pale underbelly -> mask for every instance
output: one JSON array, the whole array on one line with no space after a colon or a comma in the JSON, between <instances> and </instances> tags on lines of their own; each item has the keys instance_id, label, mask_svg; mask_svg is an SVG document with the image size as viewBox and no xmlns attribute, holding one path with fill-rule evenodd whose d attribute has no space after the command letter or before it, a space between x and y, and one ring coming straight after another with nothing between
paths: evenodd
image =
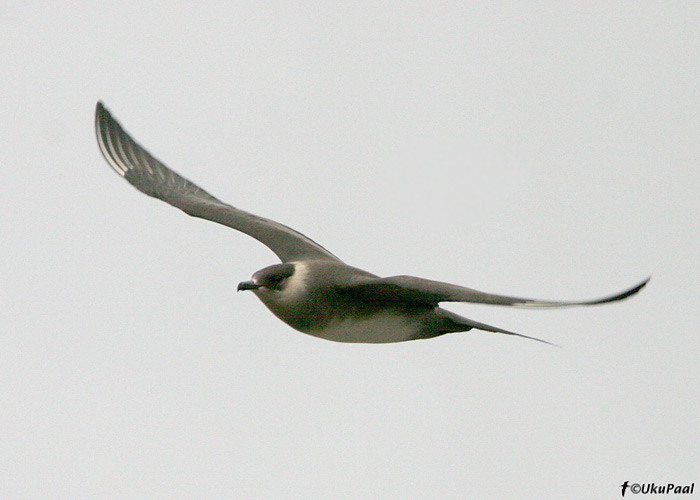
<instances>
[{"instance_id":1,"label":"pale underbelly","mask_svg":"<svg viewBox=\"0 0 700 500\"><path fill-rule=\"evenodd\" d=\"M392 314L381 314L362 319L348 318L341 320L332 320L324 329L304 331L306 333L321 338L338 342L359 343L387 343L404 341L416 338L420 330L419 322L415 319L408 317Z\"/></svg>"}]
</instances>

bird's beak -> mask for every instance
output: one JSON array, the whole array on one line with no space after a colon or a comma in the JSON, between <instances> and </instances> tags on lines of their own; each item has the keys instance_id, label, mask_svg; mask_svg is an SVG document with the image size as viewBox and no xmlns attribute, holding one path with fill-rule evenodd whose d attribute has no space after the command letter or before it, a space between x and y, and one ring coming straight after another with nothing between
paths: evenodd
<instances>
[{"instance_id":1,"label":"bird's beak","mask_svg":"<svg viewBox=\"0 0 700 500\"><path fill-rule=\"evenodd\" d=\"M261 287L259 285L252 281L245 281L239 283L237 289L237 291L248 290L255 290Z\"/></svg>"}]
</instances>

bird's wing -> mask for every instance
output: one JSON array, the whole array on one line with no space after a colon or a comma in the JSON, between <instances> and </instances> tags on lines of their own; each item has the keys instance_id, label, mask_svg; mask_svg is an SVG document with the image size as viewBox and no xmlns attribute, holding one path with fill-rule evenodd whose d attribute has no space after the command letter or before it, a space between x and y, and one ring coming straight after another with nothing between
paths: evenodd
<instances>
[{"instance_id":1,"label":"bird's wing","mask_svg":"<svg viewBox=\"0 0 700 500\"><path fill-rule=\"evenodd\" d=\"M249 235L266 245L284 262L315 259L341 261L336 256L304 235L286 226L265 218L254 215L222 202L188 180L171 170L153 156L130 137L99 101L96 107L95 125L98 143L101 153L113 169L141 192L161 200L182 210L189 215L213 221L225 225Z\"/></svg>"},{"instance_id":2,"label":"bird's wing","mask_svg":"<svg viewBox=\"0 0 700 500\"><path fill-rule=\"evenodd\" d=\"M456 285L409 276L395 276L384 278L358 277L339 291L343 293L355 294L371 300L383 300L420 303L435 305L441 302L466 302L510 306L528 308L555 308L575 306L601 304L620 300L636 294L648 282L649 278L629 289L614 295L596 299L581 301L552 301L520 298L487 293Z\"/></svg>"}]
</instances>

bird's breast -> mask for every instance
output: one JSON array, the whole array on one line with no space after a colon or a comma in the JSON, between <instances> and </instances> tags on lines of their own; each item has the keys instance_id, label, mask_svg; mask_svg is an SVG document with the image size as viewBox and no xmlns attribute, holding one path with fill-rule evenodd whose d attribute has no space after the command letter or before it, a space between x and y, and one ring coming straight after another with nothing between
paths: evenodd
<instances>
[{"instance_id":1,"label":"bird's breast","mask_svg":"<svg viewBox=\"0 0 700 500\"><path fill-rule=\"evenodd\" d=\"M305 333L321 338L338 342L359 343L383 343L400 342L414 338L420 329L420 323L414 318L392 313L381 313L367 317L348 317L341 319L333 319L322 328L306 330Z\"/></svg>"}]
</instances>

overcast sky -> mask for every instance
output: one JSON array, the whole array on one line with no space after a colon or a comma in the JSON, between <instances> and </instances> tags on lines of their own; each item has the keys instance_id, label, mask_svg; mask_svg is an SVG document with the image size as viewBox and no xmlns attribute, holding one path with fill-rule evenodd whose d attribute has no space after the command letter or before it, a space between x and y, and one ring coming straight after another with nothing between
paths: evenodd
<instances>
[{"instance_id":1,"label":"overcast sky","mask_svg":"<svg viewBox=\"0 0 700 500\"><path fill-rule=\"evenodd\" d=\"M700 8L698 2L161 2L6 2L0 22L0 164L2 168L0 291L0 498L483 499L618 499L623 481L690 484L700 493L700 168ZM598 307L536 312L456 303L447 307L465 316L561 344L561 349L513 337L476 331L392 345L345 345L297 333L274 317L252 294L236 294L236 284L277 259L265 246L228 228L190 217L140 193L112 172L97 150L93 127L94 105L101 98L131 134L157 157L226 202L299 229L347 262L380 275L410 274L498 293L549 299L585 299L620 291L653 274L649 286L631 300Z\"/></svg>"}]
</instances>

